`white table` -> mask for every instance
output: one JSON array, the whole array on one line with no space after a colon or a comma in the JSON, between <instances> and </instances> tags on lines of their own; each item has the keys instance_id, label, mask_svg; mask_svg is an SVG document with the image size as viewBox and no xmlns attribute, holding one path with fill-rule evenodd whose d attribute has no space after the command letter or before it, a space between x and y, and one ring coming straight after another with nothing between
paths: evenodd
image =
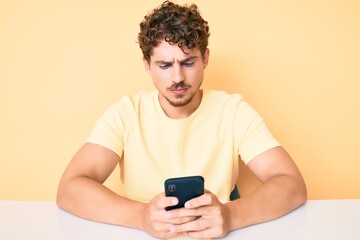
<instances>
[{"instance_id":1,"label":"white table","mask_svg":"<svg viewBox=\"0 0 360 240\"><path fill-rule=\"evenodd\" d=\"M94 222L82 219L74 216L57 208L56 204L52 202L20 201L0 201L0 240L7 240L19 239L54 240L59 239L64 240L83 240L104 239L109 240L154 239L147 234L141 231L133 229ZM258 240L262 239L287 240L323 240L342 240L360 240L360 199L358 200L315 200L309 201L306 205L279 219L269 222L241 229L230 233L225 239L235 239Z\"/></svg>"}]
</instances>

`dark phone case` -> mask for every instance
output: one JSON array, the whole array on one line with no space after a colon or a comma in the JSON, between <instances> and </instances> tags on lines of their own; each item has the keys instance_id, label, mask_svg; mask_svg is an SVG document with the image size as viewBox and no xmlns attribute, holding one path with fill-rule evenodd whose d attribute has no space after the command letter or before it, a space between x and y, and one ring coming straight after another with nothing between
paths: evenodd
<instances>
[{"instance_id":1,"label":"dark phone case","mask_svg":"<svg viewBox=\"0 0 360 240\"><path fill-rule=\"evenodd\" d=\"M184 207L185 202L193 198L200 196L205 193L204 192L204 178L201 176L188 176L190 177L171 178L166 180L164 186L165 184L165 195L168 196L174 196L178 198L179 202L178 204L174 206L166 207L166 210L170 210L178 208Z\"/></svg>"}]
</instances>

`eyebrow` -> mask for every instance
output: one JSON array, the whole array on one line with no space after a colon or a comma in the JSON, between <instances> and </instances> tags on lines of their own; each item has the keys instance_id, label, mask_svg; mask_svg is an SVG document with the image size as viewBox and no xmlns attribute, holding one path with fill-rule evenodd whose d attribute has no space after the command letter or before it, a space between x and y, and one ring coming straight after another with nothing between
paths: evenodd
<instances>
[{"instance_id":1,"label":"eyebrow","mask_svg":"<svg viewBox=\"0 0 360 240\"><path fill-rule=\"evenodd\" d=\"M192 56L185 58L186 59L180 61L180 64L191 61L192 60L194 60L198 58L198 56ZM157 61L153 62L158 65L163 64L172 64L173 62L162 60Z\"/></svg>"}]
</instances>

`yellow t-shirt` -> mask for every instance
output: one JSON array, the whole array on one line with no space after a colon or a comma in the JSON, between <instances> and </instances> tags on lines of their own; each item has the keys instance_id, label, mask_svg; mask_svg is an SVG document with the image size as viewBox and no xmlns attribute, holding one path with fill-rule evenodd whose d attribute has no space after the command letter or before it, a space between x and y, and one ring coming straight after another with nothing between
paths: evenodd
<instances>
[{"instance_id":1,"label":"yellow t-shirt","mask_svg":"<svg viewBox=\"0 0 360 240\"><path fill-rule=\"evenodd\" d=\"M121 97L121 100L108 109L98 121L87 141L101 145L113 151L122 158L121 170L122 188L121 192L125 197L139 201L147 202L154 196L164 191L164 181L168 178L195 175L202 175L205 180L205 188L214 193L223 202L227 202L238 177L238 164L239 156L246 164L262 152L279 145L267 128L262 119L252 107L247 104L239 94L230 94L220 91L204 90L201 103L197 110L186 119L172 119L167 117L159 104L157 91Z\"/></svg>"}]
</instances>

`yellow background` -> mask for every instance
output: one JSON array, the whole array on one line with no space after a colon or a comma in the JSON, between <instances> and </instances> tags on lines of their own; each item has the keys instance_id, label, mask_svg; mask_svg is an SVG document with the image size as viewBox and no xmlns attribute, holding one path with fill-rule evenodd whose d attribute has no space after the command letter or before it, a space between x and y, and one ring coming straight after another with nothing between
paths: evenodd
<instances>
[{"instance_id":1,"label":"yellow background","mask_svg":"<svg viewBox=\"0 0 360 240\"><path fill-rule=\"evenodd\" d=\"M262 115L275 135L295 159L306 180L310 199L351 198L360 198L360 17L360 0L310 0L296 1L274 0L228 0L222 1L196 0L204 17L209 21L211 32L210 42L211 56L203 87L241 93ZM153 89L152 81L143 70L140 50L136 42L139 23L144 15L162 1L82 0L0 0L0 199L21 199L54 200L58 182L65 167L77 149L82 145L100 114L123 94ZM244 166L239 184L242 194L247 194L258 184ZM118 182L118 171L106 183L115 189Z\"/></svg>"}]
</instances>

